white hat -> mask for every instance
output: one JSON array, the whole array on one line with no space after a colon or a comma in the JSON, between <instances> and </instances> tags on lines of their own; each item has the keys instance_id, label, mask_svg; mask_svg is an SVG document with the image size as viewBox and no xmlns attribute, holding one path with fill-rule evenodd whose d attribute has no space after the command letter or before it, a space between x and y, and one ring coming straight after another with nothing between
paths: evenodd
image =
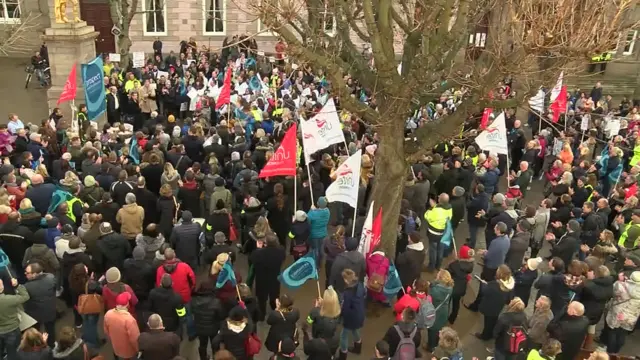
<instances>
[{"instance_id":1,"label":"white hat","mask_svg":"<svg viewBox=\"0 0 640 360\"><path fill-rule=\"evenodd\" d=\"M540 257L536 257L538 258L531 258L527 260L527 266L532 270L537 270L539 265L543 262L543 259Z\"/></svg>"}]
</instances>

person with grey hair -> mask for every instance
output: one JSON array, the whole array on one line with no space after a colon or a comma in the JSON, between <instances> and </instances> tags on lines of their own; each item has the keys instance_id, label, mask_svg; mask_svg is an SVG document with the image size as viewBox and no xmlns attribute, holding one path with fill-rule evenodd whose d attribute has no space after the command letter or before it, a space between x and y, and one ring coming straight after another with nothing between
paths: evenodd
<instances>
[{"instance_id":1,"label":"person with grey hair","mask_svg":"<svg viewBox=\"0 0 640 360\"><path fill-rule=\"evenodd\" d=\"M121 233L130 243L133 248L135 245L135 239L138 234L142 233L145 213L144 208L140 206L136 203L136 196L132 193L126 193L125 200L126 205L119 209L116 215L116 220L121 226Z\"/></svg>"},{"instance_id":2,"label":"person with grey hair","mask_svg":"<svg viewBox=\"0 0 640 360\"><path fill-rule=\"evenodd\" d=\"M465 189L460 186L455 186L452 192L452 196L450 202L452 209L452 214L451 223L454 233L457 228L459 224L464 218L466 210L466 202Z\"/></svg>"},{"instance_id":3,"label":"person with grey hair","mask_svg":"<svg viewBox=\"0 0 640 360\"><path fill-rule=\"evenodd\" d=\"M507 199L502 193L498 193L493 196L492 205L488 211L480 210L479 214L487 223L485 231L485 235L486 249L489 249L492 241L496 238L495 227L500 221L506 224L508 230L507 235L510 234L511 230L515 229L516 219L510 213L513 209L510 210L507 206Z\"/></svg>"},{"instance_id":4,"label":"person with grey hair","mask_svg":"<svg viewBox=\"0 0 640 360\"><path fill-rule=\"evenodd\" d=\"M147 226L152 223L156 223L158 219L157 204L158 198L156 194L155 194L146 187L146 180L143 176L139 176L137 180L137 185L132 192L136 197L136 203L144 208L144 216L143 225Z\"/></svg>"},{"instance_id":5,"label":"person with grey hair","mask_svg":"<svg viewBox=\"0 0 640 360\"><path fill-rule=\"evenodd\" d=\"M427 237L429 241L429 261L428 270L432 272L440 268L443 256L444 256L444 245L441 244L441 240L447 225L447 223L453 216L451 205L449 203L449 197L446 193L442 193L438 198L438 204L432 198L430 201L430 209L425 212L424 218L427 222Z\"/></svg>"}]
</instances>

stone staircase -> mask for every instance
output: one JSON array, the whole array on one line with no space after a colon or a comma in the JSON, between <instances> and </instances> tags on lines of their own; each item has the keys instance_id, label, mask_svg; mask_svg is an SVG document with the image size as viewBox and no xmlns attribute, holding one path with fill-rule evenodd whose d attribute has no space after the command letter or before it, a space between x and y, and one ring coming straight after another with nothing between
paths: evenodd
<instances>
[{"instance_id":1,"label":"stone staircase","mask_svg":"<svg viewBox=\"0 0 640 360\"><path fill-rule=\"evenodd\" d=\"M578 88L582 91L588 94L594 86L596 82L600 81L602 86L604 95L611 95L616 100L621 100L623 96L627 96L631 100L637 85L635 77L609 77L598 74L586 74L575 77L569 77L566 81L568 91L571 92Z\"/></svg>"}]
</instances>

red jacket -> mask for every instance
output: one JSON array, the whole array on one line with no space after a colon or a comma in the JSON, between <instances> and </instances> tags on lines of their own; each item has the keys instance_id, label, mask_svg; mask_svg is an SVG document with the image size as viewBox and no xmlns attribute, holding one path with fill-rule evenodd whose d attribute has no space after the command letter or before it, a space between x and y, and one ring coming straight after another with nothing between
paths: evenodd
<instances>
[{"instance_id":1,"label":"red jacket","mask_svg":"<svg viewBox=\"0 0 640 360\"><path fill-rule=\"evenodd\" d=\"M172 289L181 296L185 304L190 302L192 292L195 288L196 281L195 274L188 264L176 259L177 260L167 260L157 269L156 280L156 286L160 286L162 276L165 274L169 274L171 276L173 284Z\"/></svg>"},{"instance_id":2,"label":"red jacket","mask_svg":"<svg viewBox=\"0 0 640 360\"><path fill-rule=\"evenodd\" d=\"M102 290L102 295L105 307L105 312L115 308L116 304L116 297L121 293L116 293L110 289L108 285L105 285ZM127 292L132 296L129 302L128 309L129 313L133 316L136 316L135 308L136 304L137 306L138 300L132 288L128 285L124 284L125 290Z\"/></svg>"},{"instance_id":3,"label":"red jacket","mask_svg":"<svg viewBox=\"0 0 640 360\"><path fill-rule=\"evenodd\" d=\"M625 196L625 200L626 200L632 196L636 196L636 195L638 191L638 187L637 183L633 183L631 186L624 188Z\"/></svg>"},{"instance_id":4,"label":"red jacket","mask_svg":"<svg viewBox=\"0 0 640 360\"><path fill-rule=\"evenodd\" d=\"M422 294L418 294L414 297L410 295L411 287L407 287L406 294L399 299L394 306L394 311L396 315L396 320L401 322L402 318L402 313L405 308L409 307L417 313L419 310L420 304L420 300L426 298L427 302L432 302L431 296L429 296L423 293Z\"/></svg>"}]
</instances>

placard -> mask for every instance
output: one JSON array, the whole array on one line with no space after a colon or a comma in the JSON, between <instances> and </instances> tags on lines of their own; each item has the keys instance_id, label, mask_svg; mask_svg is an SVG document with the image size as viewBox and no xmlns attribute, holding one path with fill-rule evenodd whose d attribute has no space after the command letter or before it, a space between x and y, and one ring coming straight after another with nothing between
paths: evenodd
<instances>
[{"instance_id":1,"label":"placard","mask_svg":"<svg viewBox=\"0 0 640 360\"><path fill-rule=\"evenodd\" d=\"M583 132L588 130L589 129L590 115L586 114L585 113L582 117L581 122L581 129Z\"/></svg>"},{"instance_id":2,"label":"placard","mask_svg":"<svg viewBox=\"0 0 640 360\"><path fill-rule=\"evenodd\" d=\"M169 78L169 73L165 71L157 71L157 77L158 79L162 77L163 76L164 76L166 80L167 79Z\"/></svg>"},{"instance_id":3,"label":"placard","mask_svg":"<svg viewBox=\"0 0 640 360\"><path fill-rule=\"evenodd\" d=\"M257 52L258 56L264 56L265 54L265 52L263 51L259 51Z\"/></svg>"},{"instance_id":4,"label":"placard","mask_svg":"<svg viewBox=\"0 0 640 360\"><path fill-rule=\"evenodd\" d=\"M118 53L110 53L109 52L108 57L111 62L120 62L121 60L121 55Z\"/></svg>"},{"instance_id":5,"label":"placard","mask_svg":"<svg viewBox=\"0 0 640 360\"><path fill-rule=\"evenodd\" d=\"M198 96L198 91L194 88L192 87L187 94L188 97L193 100L195 98Z\"/></svg>"},{"instance_id":6,"label":"placard","mask_svg":"<svg viewBox=\"0 0 640 360\"><path fill-rule=\"evenodd\" d=\"M144 52L133 52L133 67L136 68L140 68L144 67L145 63L145 59Z\"/></svg>"}]
</instances>

